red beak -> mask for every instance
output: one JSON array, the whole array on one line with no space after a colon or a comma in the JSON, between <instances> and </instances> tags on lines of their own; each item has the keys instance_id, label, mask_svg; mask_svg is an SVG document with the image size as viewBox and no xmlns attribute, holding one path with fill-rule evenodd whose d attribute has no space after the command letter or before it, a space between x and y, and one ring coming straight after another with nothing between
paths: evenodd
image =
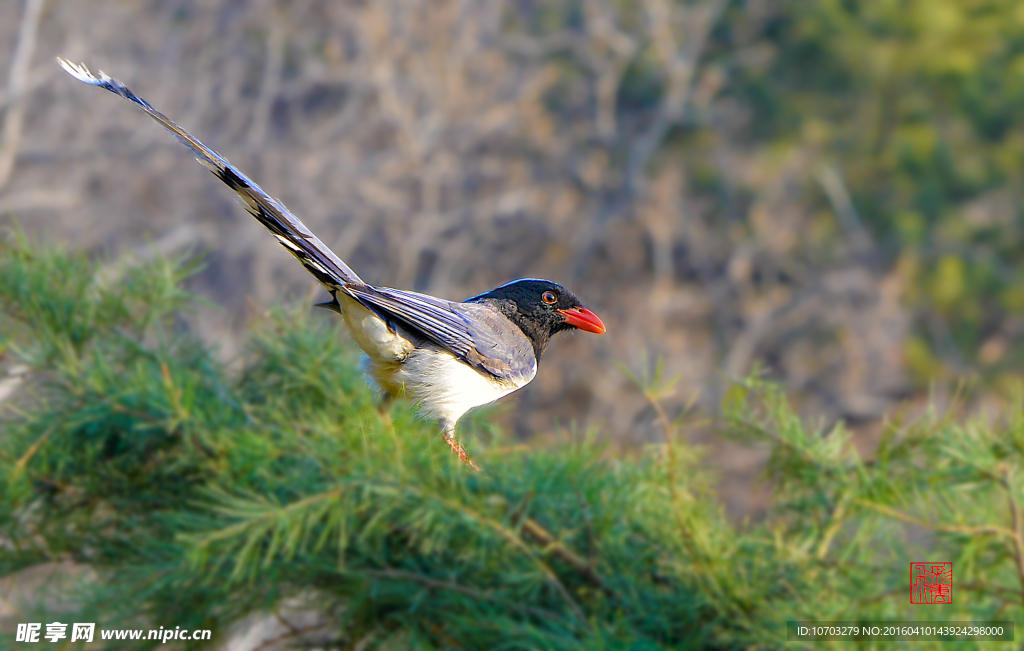
<instances>
[{"instance_id":1,"label":"red beak","mask_svg":"<svg viewBox=\"0 0 1024 651\"><path fill-rule=\"evenodd\" d=\"M604 334L607 330L599 317L588 309L580 307L569 309L559 309L558 311L564 316L567 323L581 330L597 334Z\"/></svg>"}]
</instances>

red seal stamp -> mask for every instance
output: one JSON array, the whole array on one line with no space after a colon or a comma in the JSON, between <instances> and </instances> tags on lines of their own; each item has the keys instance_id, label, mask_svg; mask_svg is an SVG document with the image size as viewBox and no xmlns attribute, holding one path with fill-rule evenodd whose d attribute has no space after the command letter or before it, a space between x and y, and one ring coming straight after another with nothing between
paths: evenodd
<instances>
[{"instance_id":1,"label":"red seal stamp","mask_svg":"<svg viewBox=\"0 0 1024 651\"><path fill-rule=\"evenodd\" d=\"M952 604L952 562L915 562L910 564L910 604Z\"/></svg>"}]
</instances>

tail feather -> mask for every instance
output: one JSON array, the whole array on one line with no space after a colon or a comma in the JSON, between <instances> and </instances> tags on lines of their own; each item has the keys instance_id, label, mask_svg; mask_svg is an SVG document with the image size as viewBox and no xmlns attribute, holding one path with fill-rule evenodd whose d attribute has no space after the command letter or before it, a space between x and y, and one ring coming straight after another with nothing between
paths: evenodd
<instances>
[{"instance_id":1,"label":"tail feather","mask_svg":"<svg viewBox=\"0 0 1024 651\"><path fill-rule=\"evenodd\" d=\"M103 88L131 102L160 124L183 144L190 149L197 159L242 198L248 211L270 231L286 249L292 253L320 283L330 290L340 289L348 285L364 285L363 281L280 202L271 197L224 158L151 106L147 101L136 95L122 83L100 71L97 77L85 65L73 63L58 57L59 64L71 75L82 82Z\"/></svg>"}]
</instances>

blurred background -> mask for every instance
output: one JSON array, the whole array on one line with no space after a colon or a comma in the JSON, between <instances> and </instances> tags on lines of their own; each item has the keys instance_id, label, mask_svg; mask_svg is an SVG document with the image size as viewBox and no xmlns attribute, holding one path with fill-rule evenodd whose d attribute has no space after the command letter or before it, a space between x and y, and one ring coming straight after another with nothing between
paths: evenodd
<instances>
[{"instance_id":1,"label":"blurred background","mask_svg":"<svg viewBox=\"0 0 1024 651\"><path fill-rule=\"evenodd\" d=\"M1020 201L1024 146L1024 4L1010 0L539 0L251 1L11 0L0 6L0 226L17 221L27 231L103 257L202 254L207 262L190 286L218 306L195 313L192 325L230 357L237 356L236 336L267 307L283 302L324 300L310 277L175 140L125 102L71 80L53 61L58 54L117 77L246 172L287 206L369 282L461 299L520 276L548 277L571 288L608 324L608 335L563 337L550 348L537 379L495 416L517 437L533 441L591 427L625 452L663 437L647 404L622 367L639 373L663 359L666 374L679 376L674 406L713 418L729 379L757 368L785 386L802 413L829 423L845 419L868 447L882 417L939 397L961 377L973 382L972 406L999 409L1021 376L1024 311ZM764 459L694 427L694 441L708 444L732 514L755 513L761 504L751 486Z\"/></svg>"}]
</instances>

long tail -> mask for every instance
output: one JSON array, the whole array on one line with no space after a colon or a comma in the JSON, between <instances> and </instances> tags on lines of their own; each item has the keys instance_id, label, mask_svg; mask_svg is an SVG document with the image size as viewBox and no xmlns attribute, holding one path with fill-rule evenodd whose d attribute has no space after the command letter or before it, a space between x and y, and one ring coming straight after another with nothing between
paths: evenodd
<instances>
[{"instance_id":1,"label":"long tail","mask_svg":"<svg viewBox=\"0 0 1024 651\"><path fill-rule=\"evenodd\" d=\"M307 269L320 283L333 292L348 285L364 285L363 281L280 202L266 194L261 188L222 157L151 106L147 101L137 96L122 83L100 71L98 78L84 65L75 64L58 57L59 64L75 78L85 83L104 88L130 101L161 125L192 151L196 158L241 197L250 213L266 227Z\"/></svg>"}]
</instances>

